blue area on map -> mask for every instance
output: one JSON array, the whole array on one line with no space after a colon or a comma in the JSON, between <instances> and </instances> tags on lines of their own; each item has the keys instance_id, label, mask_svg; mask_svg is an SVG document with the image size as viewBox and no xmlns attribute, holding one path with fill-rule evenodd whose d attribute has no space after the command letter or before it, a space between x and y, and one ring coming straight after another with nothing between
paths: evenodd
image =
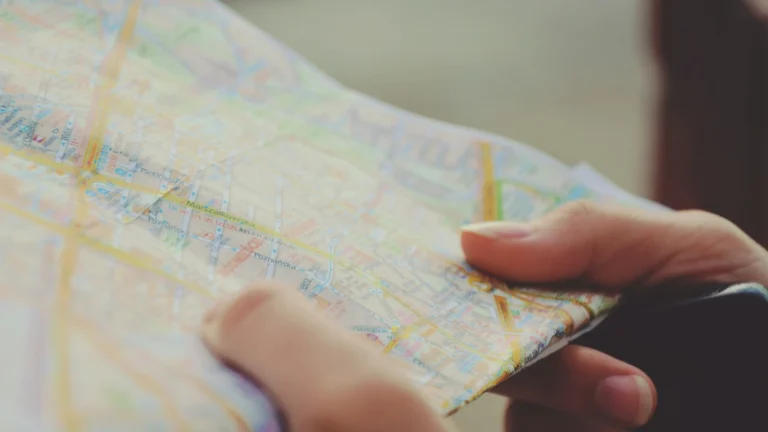
<instances>
[{"instance_id":1,"label":"blue area on map","mask_svg":"<svg viewBox=\"0 0 768 432\"><path fill-rule=\"evenodd\" d=\"M528 220L534 212L535 204L532 197L527 193L518 189L514 189L509 193L505 193L504 206L504 219L511 220Z\"/></svg>"},{"instance_id":2,"label":"blue area on map","mask_svg":"<svg viewBox=\"0 0 768 432\"><path fill-rule=\"evenodd\" d=\"M45 108L38 113L37 118L39 120L40 120L51 114L53 110L50 108Z\"/></svg>"},{"instance_id":3,"label":"blue area on map","mask_svg":"<svg viewBox=\"0 0 768 432\"><path fill-rule=\"evenodd\" d=\"M572 201L582 199L588 197L588 191L585 187L581 185L577 185L570 189L564 200L567 201Z\"/></svg>"}]
</instances>

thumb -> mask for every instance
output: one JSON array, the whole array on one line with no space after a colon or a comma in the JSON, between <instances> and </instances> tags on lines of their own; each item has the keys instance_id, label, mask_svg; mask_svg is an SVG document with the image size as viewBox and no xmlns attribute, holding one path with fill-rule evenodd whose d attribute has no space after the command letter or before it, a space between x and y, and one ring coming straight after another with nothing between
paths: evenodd
<instances>
[{"instance_id":1,"label":"thumb","mask_svg":"<svg viewBox=\"0 0 768 432\"><path fill-rule=\"evenodd\" d=\"M568 203L540 219L524 224L509 222L486 222L465 227L462 234L462 245L468 262L477 268L513 282L548 283L570 281L586 281L608 289L634 285L653 285L672 280L684 282L753 282L768 283L768 253L734 225L723 218L700 211L649 213L619 207L601 206L586 202Z\"/></svg>"}]
</instances>

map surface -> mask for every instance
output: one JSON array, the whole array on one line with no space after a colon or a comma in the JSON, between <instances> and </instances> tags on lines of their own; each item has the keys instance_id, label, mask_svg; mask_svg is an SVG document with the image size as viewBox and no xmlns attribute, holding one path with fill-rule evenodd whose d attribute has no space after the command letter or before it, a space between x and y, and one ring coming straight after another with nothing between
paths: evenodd
<instances>
[{"instance_id":1,"label":"map surface","mask_svg":"<svg viewBox=\"0 0 768 432\"><path fill-rule=\"evenodd\" d=\"M272 409L259 390L215 361L195 336L200 319L216 298L260 279L274 279L300 290L318 309L388 353L414 364L412 377L436 409L449 414L529 363L556 341L583 327L614 305L617 299L590 294L562 294L510 287L479 274L463 262L457 234L462 224L485 219L530 220L574 199L616 200L610 192L587 186L597 175L582 167L578 172L532 149L503 138L418 117L350 91L219 3L209 0L126 0L98 1L0 0L0 229L3 282L0 286L0 348L4 362L0 372L0 429L19 431L133 431L138 430L277 431ZM617 200L639 206L629 196Z\"/></svg>"}]
</instances>

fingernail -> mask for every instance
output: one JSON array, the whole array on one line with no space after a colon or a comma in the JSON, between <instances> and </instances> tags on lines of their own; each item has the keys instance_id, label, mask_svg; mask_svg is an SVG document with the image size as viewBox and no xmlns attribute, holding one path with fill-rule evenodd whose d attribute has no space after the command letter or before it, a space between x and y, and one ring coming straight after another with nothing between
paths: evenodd
<instances>
[{"instance_id":1,"label":"fingernail","mask_svg":"<svg viewBox=\"0 0 768 432\"><path fill-rule=\"evenodd\" d=\"M649 420L653 407L653 396L648 382L640 376L614 376L604 380L597 386L595 397L597 406L606 414L619 421L633 425L643 425Z\"/></svg>"},{"instance_id":2,"label":"fingernail","mask_svg":"<svg viewBox=\"0 0 768 432\"><path fill-rule=\"evenodd\" d=\"M467 225L461 229L465 232L470 232L484 237L496 239L520 239L528 236L531 232L531 228L529 224L505 221L490 221Z\"/></svg>"}]
</instances>

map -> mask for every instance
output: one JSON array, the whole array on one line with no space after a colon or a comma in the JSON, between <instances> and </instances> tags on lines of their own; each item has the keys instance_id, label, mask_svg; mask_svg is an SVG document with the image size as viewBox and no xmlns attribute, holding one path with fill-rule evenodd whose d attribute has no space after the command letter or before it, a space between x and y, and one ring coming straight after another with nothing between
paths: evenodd
<instances>
[{"instance_id":1,"label":"map","mask_svg":"<svg viewBox=\"0 0 768 432\"><path fill-rule=\"evenodd\" d=\"M278 280L302 292L315 307L388 354L413 364L411 377L434 407L447 415L457 410L611 308L618 298L584 293L563 294L510 286L476 272L463 261L458 234L463 223L484 220L532 220L573 199L587 199L641 205L584 166L575 170L531 148L500 137L419 117L349 90L221 4L211 0L0 0L0 233L1 237L0 334L4 364L0 371L0 429L19 431L278 431L273 409L258 388L218 363L195 336L203 313L220 297L261 279Z\"/></svg>"}]
</instances>

